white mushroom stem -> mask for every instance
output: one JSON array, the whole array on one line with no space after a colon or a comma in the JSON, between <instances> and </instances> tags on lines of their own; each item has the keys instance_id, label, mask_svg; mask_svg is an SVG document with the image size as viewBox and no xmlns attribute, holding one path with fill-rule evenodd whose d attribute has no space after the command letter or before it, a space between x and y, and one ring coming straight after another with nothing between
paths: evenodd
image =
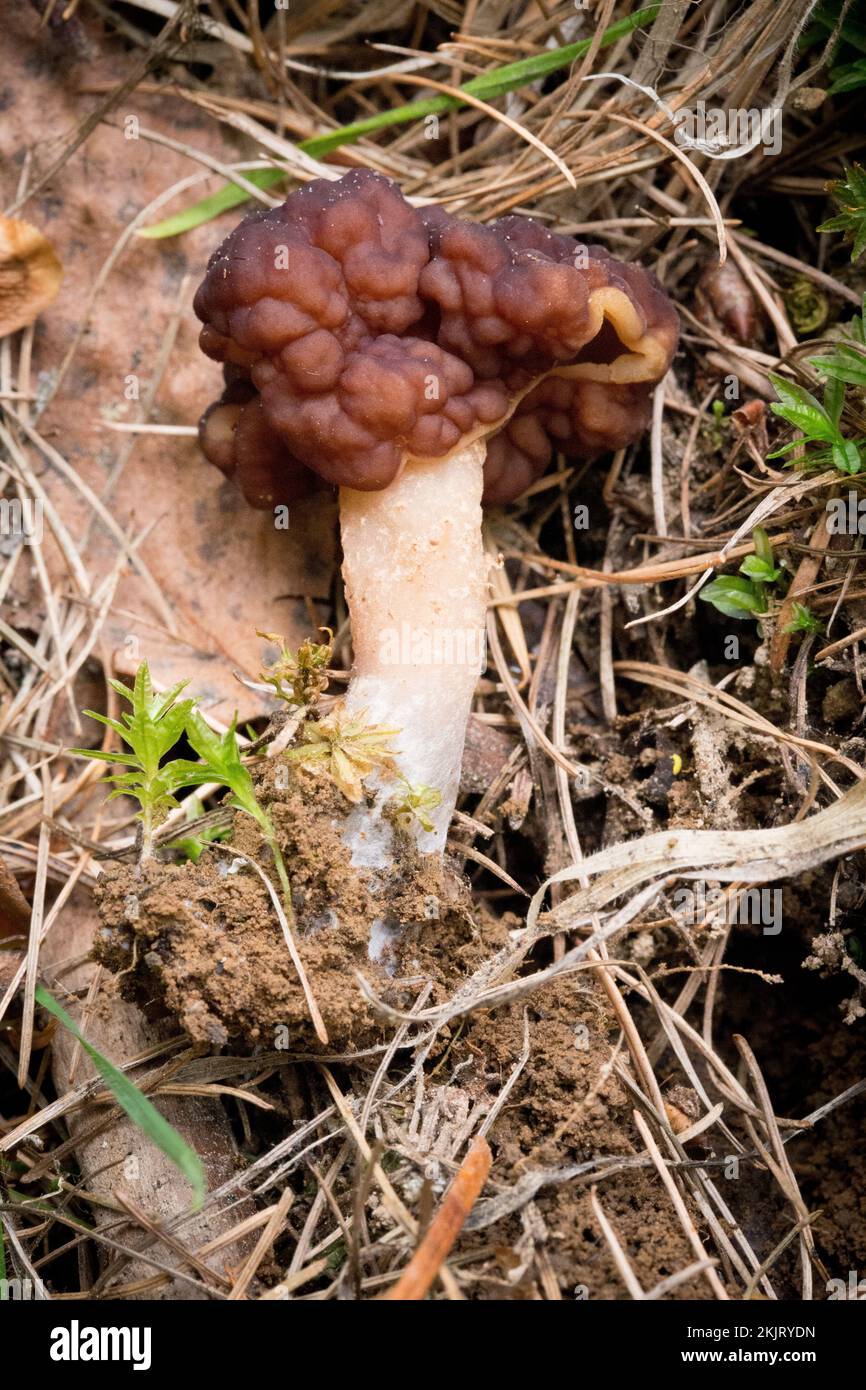
<instances>
[{"instance_id":1,"label":"white mushroom stem","mask_svg":"<svg viewBox=\"0 0 866 1390\"><path fill-rule=\"evenodd\" d=\"M340 491L344 578L351 620L355 661L346 707L370 723L400 730L391 741L398 750L397 770L414 787L433 787L441 796L440 804L427 813L434 828L428 832L417 826L417 841L424 852L442 853L457 796L466 727L476 683L483 665L486 599L486 566L481 533L481 501L485 447L480 441L441 461L410 461L389 488L378 492ZM380 813L399 785L384 777L367 780L379 791L376 808L359 807L351 816L348 832L355 862L383 866L390 858L390 826Z\"/></svg>"}]
</instances>

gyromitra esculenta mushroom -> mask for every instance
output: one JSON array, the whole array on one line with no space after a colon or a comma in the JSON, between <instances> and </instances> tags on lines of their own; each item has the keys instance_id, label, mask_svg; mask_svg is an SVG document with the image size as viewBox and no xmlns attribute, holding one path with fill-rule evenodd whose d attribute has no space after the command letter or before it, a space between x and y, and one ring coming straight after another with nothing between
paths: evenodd
<instances>
[{"instance_id":1,"label":"gyromitra esculenta mushroom","mask_svg":"<svg viewBox=\"0 0 866 1390\"><path fill-rule=\"evenodd\" d=\"M465 732L483 647L487 580L481 537L481 504L512 501L546 470L554 447L570 457L588 458L632 442L647 426L650 392L669 367L679 332L674 308L650 273L516 215L481 226L432 208L414 209L389 179L358 169L333 182L314 180L276 208L247 216L214 254L195 299L204 353L225 364L226 391L201 420L204 455L238 483L250 504L272 509L324 484L339 488L345 583L351 617L355 664L346 704L374 724L400 729L398 766L406 781L441 792L431 831L418 832L422 850L441 850L455 803Z\"/></svg>"}]
</instances>

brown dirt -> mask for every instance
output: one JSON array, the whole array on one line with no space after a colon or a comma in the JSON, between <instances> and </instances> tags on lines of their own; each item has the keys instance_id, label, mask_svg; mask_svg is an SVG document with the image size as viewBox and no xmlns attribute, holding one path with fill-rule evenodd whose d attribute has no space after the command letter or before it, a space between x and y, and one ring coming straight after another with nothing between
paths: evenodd
<instances>
[{"instance_id":1,"label":"brown dirt","mask_svg":"<svg viewBox=\"0 0 866 1390\"><path fill-rule=\"evenodd\" d=\"M497 1191L502 1194L539 1166L552 1175L533 1202L492 1226L498 1253L487 1263L479 1292L484 1297L531 1297L536 1255L543 1244L552 1276L567 1297L621 1298L621 1283L590 1208L588 1179L558 1184L555 1172L600 1154L628 1159L641 1150L631 1116L632 1101L609 1067L618 1032L601 990L584 975L556 982L533 996L530 1006L483 1011L442 1031L430 1062L453 1087L457 1077L475 1102L492 1103L520 1059L528 1026L531 1055L492 1133ZM346 804L326 781L294 768L282 790L269 765L257 788L276 825L292 882L300 952L328 1031L331 1050L361 1051L390 1035L363 997L354 978L360 971L387 1005L409 1009L423 981L431 984L430 1005L449 997L463 979L505 944L509 927L520 924L507 913L499 919L471 905L467 884L454 870L419 856L404 842L387 894L390 917L404 929L388 974L367 958L370 923L382 913L382 891L351 866L340 835ZM151 863L139 874L130 866L115 865L104 874L97 889L102 925L95 951L97 959L118 973L123 993L153 1013L172 1013L195 1041L213 1045L236 1043L322 1053L271 902L259 877L229 854L207 849L198 863ZM603 1203L646 1287L690 1261L688 1243L671 1221L669 1203L654 1172L645 1169L620 1172L603 1182ZM256 826L239 814L231 846L267 865ZM707 1297L707 1286L697 1279L682 1287L681 1296ZM490 1245L491 1232L484 1229L465 1243Z\"/></svg>"},{"instance_id":2,"label":"brown dirt","mask_svg":"<svg viewBox=\"0 0 866 1390\"><path fill-rule=\"evenodd\" d=\"M299 949L328 1031L329 1049L316 1041L303 994L262 881L231 849L269 867L256 826L238 814L230 850L207 849L198 863L151 863L139 878L132 867L113 866L99 884L102 924L95 955L119 975L122 991L152 1012L173 1014L197 1043L283 1049L296 1053L359 1052L389 1039L393 1026L381 1020L362 996L355 976L362 974L385 1004L408 1010L429 980L431 1005L443 1000L502 946L519 919L489 912L454 867L437 866L403 842L394 874L384 891L390 919L403 928L386 971L368 960L370 923L382 915L383 889L350 866L341 833L347 805L331 783L300 768L279 779L269 762L259 776L258 793L274 820L292 881ZM528 1058L490 1135L494 1153L493 1179L484 1199L508 1208L488 1222L482 1202L459 1249L469 1255L483 1247L478 1297L534 1298L540 1278L566 1298L621 1299L622 1283L589 1201L592 1184L645 1290L694 1258L656 1173L647 1165L575 1177L573 1167L601 1156L627 1164L644 1152L633 1118L634 1100L611 1066L619 1029L595 980L579 974L544 987L524 1005L481 1011L442 1030L429 1060L428 1086L446 1083L451 1105L463 1094L474 1105L490 1106L520 1060L528 1036ZM839 1015L839 980L828 987L800 967L819 928L830 883L819 873L786 890L784 920L799 925L783 942L740 928L731 962L782 975L779 987L753 977L724 977L720 984L719 1034L747 1033L767 1076L780 1114L802 1115L862 1076L862 1049ZM760 816L763 802L758 788L740 804L734 777L726 789L713 783L714 740L736 748L741 773L754 753L747 739L716 726L683 728L673 738L651 715L623 716L604 738L577 726L575 742L600 776L669 825L702 825L711 802L718 817L728 798L742 820ZM861 1105L855 1102L797 1141L790 1154L810 1210L825 1209L816 1231L819 1254L832 1276L863 1265L865 1221L856 1166ZM771 1249L787 1231L791 1216L767 1175L744 1164L736 1182L724 1183L724 1194L756 1249ZM691 962L675 932L663 926L619 941L617 955L636 955L649 970L664 967L657 984L672 999L680 981L664 979L664 970ZM692 1095L670 1055L658 1071L672 1115L690 1113ZM549 1176L531 1201L508 1207L508 1194L540 1168ZM634 829L634 813L622 799L610 798L605 820L622 834ZM775 1283L790 1298L799 1293L794 1257L779 1261ZM710 1285L698 1275L668 1296L710 1298ZM693 1206L691 1216L709 1250L714 1241ZM684 772L673 776L672 754L679 752ZM701 1148L694 1156L719 1159L725 1155ZM786 1063L795 1051L800 1060L794 1075Z\"/></svg>"},{"instance_id":3,"label":"brown dirt","mask_svg":"<svg viewBox=\"0 0 866 1390\"><path fill-rule=\"evenodd\" d=\"M348 804L327 781L291 768L281 788L270 766L261 777L258 794L274 820L291 881L299 950L333 1048L359 1050L382 1040L382 1027L361 994L355 977L360 971L387 1004L404 1010L416 999L420 980L430 978L440 994L505 942L505 926L491 921L482 930L471 916L467 886L454 871L419 854L404 840L393 875L384 886L352 867L340 833ZM134 867L115 866L103 875L98 888L102 926L95 949L96 958L123 977L125 994L155 1011L162 1007L175 1015L193 1039L219 1045L232 1038L248 1044L319 1050L303 991L287 950L272 903L260 876L231 854L209 848L196 863L146 864L140 874ZM377 965L367 956L371 925L384 917L400 929L401 939L394 958ZM267 872L269 855L253 822L237 813L231 847L258 860Z\"/></svg>"},{"instance_id":4,"label":"brown dirt","mask_svg":"<svg viewBox=\"0 0 866 1390\"><path fill-rule=\"evenodd\" d=\"M547 1169L553 1177L528 1207L491 1228L501 1245L502 1282L491 1280L486 1287L487 1296L531 1297L538 1272L531 1257L522 1271L515 1264L513 1250L544 1243L555 1283L564 1298L620 1299L623 1287L590 1205L590 1178L556 1182L554 1174L601 1155L630 1159L643 1149L632 1119L633 1101L609 1068L618 1031L601 990L583 976L555 982L534 996L527 1012L531 1055L492 1132L497 1182L507 1190L532 1170ZM669 1201L654 1170L638 1168L598 1181L598 1195L645 1290L692 1259L685 1236L672 1220ZM452 1053L455 1068L471 1054L498 1091L518 1061L524 1046L524 1008L516 1006L474 1018ZM679 1297L704 1298L711 1295L707 1284L697 1277L678 1290ZM699 1214L691 1211L700 1231Z\"/></svg>"}]
</instances>

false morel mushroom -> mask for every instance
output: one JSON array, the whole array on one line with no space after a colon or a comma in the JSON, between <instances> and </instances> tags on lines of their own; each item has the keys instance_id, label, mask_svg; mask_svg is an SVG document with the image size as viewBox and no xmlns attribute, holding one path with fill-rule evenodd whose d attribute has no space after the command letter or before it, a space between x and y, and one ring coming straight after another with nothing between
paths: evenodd
<instances>
[{"instance_id":1,"label":"false morel mushroom","mask_svg":"<svg viewBox=\"0 0 866 1390\"><path fill-rule=\"evenodd\" d=\"M441 850L455 803L466 726L481 661L487 593L480 507L512 501L545 471L555 448L569 457L590 458L634 441L647 425L652 387L667 372L677 343L678 317L652 274L516 215L485 226L458 219L437 208L413 209L390 180L360 169L333 182L318 179L290 196L282 206L248 216L214 253L195 299L203 352L224 364L225 392L202 418L200 434L205 456L238 484L250 504L268 509L292 502L321 485L339 488L345 583L352 623L354 669L346 706L373 724L397 729L398 771L411 786L437 789L441 799L417 834L422 850ZM375 851L374 816L357 825L353 845Z\"/></svg>"}]
</instances>

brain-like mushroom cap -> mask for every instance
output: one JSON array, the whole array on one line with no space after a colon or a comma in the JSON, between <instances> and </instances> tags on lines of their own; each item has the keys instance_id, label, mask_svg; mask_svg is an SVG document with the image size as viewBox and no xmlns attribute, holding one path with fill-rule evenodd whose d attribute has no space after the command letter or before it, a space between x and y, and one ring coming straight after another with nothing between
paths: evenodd
<instances>
[{"instance_id":1,"label":"brain-like mushroom cap","mask_svg":"<svg viewBox=\"0 0 866 1390\"><path fill-rule=\"evenodd\" d=\"M203 351L225 365L226 391L202 419L201 436L205 456L237 480L251 504L266 507L294 499L322 482L364 490L387 488L407 458L440 458L473 439L488 437L485 502L511 501L546 469L554 446L573 456L588 457L629 443L646 428L651 387L667 372L679 331L674 309L652 274L517 216L485 226L454 218L438 208L414 210L389 179L358 169L333 182L318 179L290 196L282 206L248 216L214 253L195 299Z\"/></svg>"}]
</instances>

